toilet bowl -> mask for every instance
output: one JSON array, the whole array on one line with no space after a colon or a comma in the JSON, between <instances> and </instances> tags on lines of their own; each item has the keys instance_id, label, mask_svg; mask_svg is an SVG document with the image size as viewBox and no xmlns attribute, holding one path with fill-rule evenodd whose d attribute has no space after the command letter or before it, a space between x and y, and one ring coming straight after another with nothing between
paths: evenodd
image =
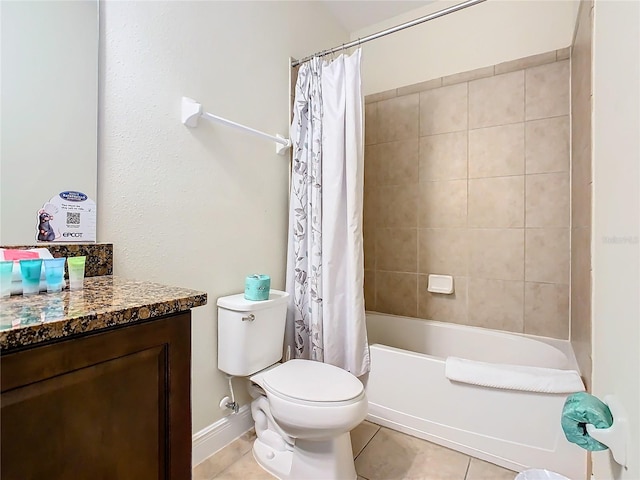
<instances>
[{"instance_id":1,"label":"toilet bowl","mask_svg":"<svg viewBox=\"0 0 640 480\"><path fill-rule=\"evenodd\" d=\"M266 397L267 403L256 397L251 408L255 418L258 410L272 418L271 428L263 431L256 427L257 439L254 444L253 452L256 460L264 469L282 479L355 479L356 475L351 447L349 431L363 421L367 412L367 402L362 383L351 374L331 365L298 359L281 364L250 377L260 397ZM267 435L278 435L290 448L281 448L261 439Z\"/></svg>"},{"instance_id":2,"label":"toilet bowl","mask_svg":"<svg viewBox=\"0 0 640 480\"><path fill-rule=\"evenodd\" d=\"M257 437L252 448L255 459L266 471L283 480L355 480L357 476L355 470L349 432L365 419L368 405L363 385L355 376L335 366L309 360L296 359L280 364L288 293L271 290L270 300L259 302L247 301L241 294L218 299L218 368L232 375L249 377L250 383L249 391L253 399L251 407Z\"/></svg>"}]
</instances>

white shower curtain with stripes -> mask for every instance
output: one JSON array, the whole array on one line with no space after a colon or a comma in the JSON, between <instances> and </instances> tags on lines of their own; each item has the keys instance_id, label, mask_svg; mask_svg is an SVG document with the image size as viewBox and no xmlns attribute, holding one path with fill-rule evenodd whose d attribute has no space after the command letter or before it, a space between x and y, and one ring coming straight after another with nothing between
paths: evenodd
<instances>
[{"instance_id":1,"label":"white shower curtain with stripes","mask_svg":"<svg viewBox=\"0 0 640 480\"><path fill-rule=\"evenodd\" d=\"M361 52L359 48L352 56L342 55L330 63L314 58L300 67L295 90L294 113L291 134L293 149L286 290L290 294L287 323L287 345L294 357L320 361L338 366L359 377L369 371L369 352L366 332L363 287L364 273L362 223L363 197L363 112L360 75Z\"/></svg>"}]
</instances>

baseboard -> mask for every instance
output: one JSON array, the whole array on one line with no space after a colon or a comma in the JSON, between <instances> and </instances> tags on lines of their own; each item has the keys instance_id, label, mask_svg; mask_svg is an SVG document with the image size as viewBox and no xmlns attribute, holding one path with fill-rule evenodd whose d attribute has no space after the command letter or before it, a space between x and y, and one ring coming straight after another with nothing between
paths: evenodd
<instances>
[{"instance_id":1,"label":"baseboard","mask_svg":"<svg viewBox=\"0 0 640 480\"><path fill-rule=\"evenodd\" d=\"M192 466L195 466L230 443L253 427L254 423L251 414L250 403L241 407L238 413L229 415L223 418L195 433L192 438Z\"/></svg>"}]
</instances>

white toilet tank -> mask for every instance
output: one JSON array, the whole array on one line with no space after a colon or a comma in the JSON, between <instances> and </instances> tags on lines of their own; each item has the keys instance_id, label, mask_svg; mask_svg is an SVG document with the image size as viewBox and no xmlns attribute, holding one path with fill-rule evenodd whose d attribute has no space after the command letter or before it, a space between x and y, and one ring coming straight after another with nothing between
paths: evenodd
<instances>
[{"instance_id":1,"label":"white toilet tank","mask_svg":"<svg viewBox=\"0 0 640 480\"><path fill-rule=\"evenodd\" d=\"M217 302L218 310L218 369L228 374L236 376L248 376L261 370L281 360L283 351L284 333L288 300L289 293L276 290L270 290L269 299L264 301L253 301L245 299L243 293L219 298Z\"/></svg>"}]
</instances>

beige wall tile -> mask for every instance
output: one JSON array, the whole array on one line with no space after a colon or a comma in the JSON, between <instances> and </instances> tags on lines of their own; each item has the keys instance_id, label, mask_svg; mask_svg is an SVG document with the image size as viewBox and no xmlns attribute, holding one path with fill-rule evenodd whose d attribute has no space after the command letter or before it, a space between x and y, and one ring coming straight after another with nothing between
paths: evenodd
<instances>
[{"instance_id":1,"label":"beige wall tile","mask_svg":"<svg viewBox=\"0 0 640 480\"><path fill-rule=\"evenodd\" d=\"M375 169L373 181L377 182L377 185L405 185L409 183L418 183L418 137L407 140L401 140L396 142L380 143L376 145L371 145L365 148L365 182L367 178L367 161L371 162L373 168ZM367 158L367 148L371 159Z\"/></svg>"},{"instance_id":2,"label":"beige wall tile","mask_svg":"<svg viewBox=\"0 0 640 480\"><path fill-rule=\"evenodd\" d=\"M590 99L582 99L576 95L574 99L574 104L572 107L572 135L571 140L572 148L572 152L580 152L591 148L592 139L591 138L591 104Z\"/></svg>"},{"instance_id":3,"label":"beige wall tile","mask_svg":"<svg viewBox=\"0 0 640 480\"><path fill-rule=\"evenodd\" d=\"M367 104L389 99L397 97L397 89L392 89L385 91L381 92L372 94L365 96L365 104Z\"/></svg>"},{"instance_id":4,"label":"beige wall tile","mask_svg":"<svg viewBox=\"0 0 640 480\"><path fill-rule=\"evenodd\" d=\"M418 317L426 319L461 324L465 324L467 320L467 278L463 277L454 277L454 293L450 295L432 293L427 291L428 281L428 275L420 275L418 286Z\"/></svg>"},{"instance_id":5,"label":"beige wall tile","mask_svg":"<svg viewBox=\"0 0 640 480\"><path fill-rule=\"evenodd\" d=\"M527 228L526 232L525 265L525 281L534 282L569 284L569 228L557 228L531 229Z\"/></svg>"},{"instance_id":6,"label":"beige wall tile","mask_svg":"<svg viewBox=\"0 0 640 480\"><path fill-rule=\"evenodd\" d=\"M592 87L590 78L583 78L591 75L589 73L578 77L578 73L571 78L571 88L572 108L574 116L574 122L578 122L584 118L590 117L591 111L590 107L591 105ZM581 71L589 71L586 69L591 68L590 59L586 59L579 55L576 60L572 63L573 67Z\"/></svg>"},{"instance_id":7,"label":"beige wall tile","mask_svg":"<svg viewBox=\"0 0 640 480\"><path fill-rule=\"evenodd\" d=\"M511 228L524 226L524 176L513 176L509 177L498 177L469 180L468 226L479 228Z\"/></svg>"},{"instance_id":8,"label":"beige wall tile","mask_svg":"<svg viewBox=\"0 0 640 480\"><path fill-rule=\"evenodd\" d=\"M524 121L524 72L521 70L514 72L469 82L469 128L473 129L519 122Z\"/></svg>"},{"instance_id":9,"label":"beige wall tile","mask_svg":"<svg viewBox=\"0 0 640 480\"><path fill-rule=\"evenodd\" d=\"M585 228L576 228L572 230L571 239L572 247L571 268L571 342L584 380L588 389L590 385L592 364L591 357L591 261L590 249L591 245L591 227Z\"/></svg>"},{"instance_id":10,"label":"beige wall tile","mask_svg":"<svg viewBox=\"0 0 640 480\"><path fill-rule=\"evenodd\" d=\"M580 371L581 377L585 385L586 390L591 392L592 360L592 355L591 357L592 347L591 332L590 330L584 334L589 336L582 338L577 338L572 331L571 344L573 348ZM576 305L572 303L572 310L581 310L585 309L585 312L581 314L576 314L581 318L587 318L587 311L586 302Z\"/></svg>"},{"instance_id":11,"label":"beige wall tile","mask_svg":"<svg viewBox=\"0 0 640 480\"><path fill-rule=\"evenodd\" d=\"M467 132L455 132L453 133L425 136L420 138L419 155L419 178L421 182L429 180L442 180L467 179Z\"/></svg>"},{"instance_id":12,"label":"beige wall tile","mask_svg":"<svg viewBox=\"0 0 640 480\"><path fill-rule=\"evenodd\" d=\"M571 46L569 46L562 49L560 49L556 50L556 60L560 61L561 60L565 60L570 58L571 54Z\"/></svg>"},{"instance_id":13,"label":"beige wall tile","mask_svg":"<svg viewBox=\"0 0 640 480\"><path fill-rule=\"evenodd\" d=\"M366 310L372 311L376 311L375 278L376 272L372 270L364 270L364 288L365 306Z\"/></svg>"},{"instance_id":14,"label":"beige wall tile","mask_svg":"<svg viewBox=\"0 0 640 480\"><path fill-rule=\"evenodd\" d=\"M382 175L381 171L383 167L381 160L381 155L379 154L380 146L378 145L365 145L364 150L364 189L367 190L380 185L380 179Z\"/></svg>"},{"instance_id":15,"label":"beige wall tile","mask_svg":"<svg viewBox=\"0 0 640 480\"><path fill-rule=\"evenodd\" d=\"M591 164L592 160L592 139L591 135L592 125L592 87L591 80L592 58L592 21L590 2L582 4L579 11L577 32L571 58L571 68L573 73L571 80L572 138L572 227L591 227L592 180Z\"/></svg>"},{"instance_id":16,"label":"beige wall tile","mask_svg":"<svg viewBox=\"0 0 640 480\"><path fill-rule=\"evenodd\" d=\"M520 281L510 281L475 278L469 278L468 295L468 324L481 327L518 332L523 332L524 283Z\"/></svg>"},{"instance_id":17,"label":"beige wall tile","mask_svg":"<svg viewBox=\"0 0 640 480\"><path fill-rule=\"evenodd\" d=\"M446 76L442 78L442 84L446 86L447 85L451 85L483 78L489 77L494 75L494 66L493 65L484 67L469 71L454 74Z\"/></svg>"},{"instance_id":18,"label":"beige wall tile","mask_svg":"<svg viewBox=\"0 0 640 480\"><path fill-rule=\"evenodd\" d=\"M591 156L591 100L592 90L591 77L592 63L592 2L581 2L578 14L577 29L571 56L571 61L572 157L572 216L571 245L571 309L570 338L586 387L590 390L592 365L591 352L592 348L591 335L591 275Z\"/></svg>"},{"instance_id":19,"label":"beige wall tile","mask_svg":"<svg viewBox=\"0 0 640 480\"><path fill-rule=\"evenodd\" d=\"M525 69L531 67L550 63L556 61L556 50L526 57L501 63L495 66L495 73L496 75Z\"/></svg>"},{"instance_id":20,"label":"beige wall tile","mask_svg":"<svg viewBox=\"0 0 640 480\"><path fill-rule=\"evenodd\" d=\"M524 332L529 334L562 339L569 339L569 285L525 282L525 301Z\"/></svg>"},{"instance_id":21,"label":"beige wall tile","mask_svg":"<svg viewBox=\"0 0 640 480\"><path fill-rule=\"evenodd\" d=\"M592 148L590 143L580 149L578 145L574 145L573 151L572 172L572 182L586 185L592 183L593 180L592 175Z\"/></svg>"},{"instance_id":22,"label":"beige wall tile","mask_svg":"<svg viewBox=\"0 0 640 480\"><path fill-rule=\"evenodd\" d=\"M568 173L550 173L546 174L526 175L526 190L525 211L526 227L569 227L570 186Z\"/></svg>"},{"instance_id":23,"label":"beige wall tile","mask_svg":"<svg viewBox=\"0 0 640 480\"><path fill-rule=\"evenodd\" d=\"M590 14L591 9L586 7L586 5L581 5L578 20L579 25L577 29L575 40L571 56L571 84L572 108L579 106L581 111L583 111L590 117L590 108L592 89L591 79L592 61L592 18ZM576 116L574 111L574 121L579 120Z\"/></svg>"},{"instance_id":24,"label":"beige wall tile","mask_svg":"<svg viewBox=\"0 0 640 480\"><path fill-rule=\"evenodd\" d=\"M570 139L569 122L569 115L526 122L526 147L525 151L526 167L526 173L540 173L563 172L569 171L569 143Z\"/></svg>"},{"instance_id":25,"label":"beige wall tile","mask_svg":"<svg viewBox=\"0 0 640 480\"><path fill-rule=\"evenodd\" d=\"M398 96L416 93L423 91L441 87L442 85L442 78L436 78L431 80L403 87L397 88L397 94Z\"/></svg>"},{"instance_id":26,"label":"beige wall tile","mask_svg":"<svg viewBox=\"0 0 640 480\"><path fill-rule=\"evenodd\" d=\"M452 180L447 181L422 182L419 186L418 217L418 226L423 228L428 227L438 228L445 227L461 227L466 226L467 202L467 180Z\"/></svg>"},{"instance_id":27,"label":"beige wall tile","mask_svg":"<svg viewBox=\"0 0 640 480\"><path fill-rule=\"evenodd\" d=\"M469 232L469 276L504 280L524 280L524 262L525 238L524 229L474 229Z\"/></svg>"},{"instance_id":28,"label":"beige wall tile","mask_svg":"<svg viewBox=\"0 0 640 480\"><path fill-rule=\"evenodd\" d=\"M530 68L526 70L526 93L525 97L526 105L526 119L530 120L569 114L569 60L562 61L536 67Z\"/></svg>"},{"instance_id":29,"label":"beige wall tile","mask_svg":"<svg viewBox=\"0 0 640 480\"><path fill-rule=\"evenodd\" d=\"M391 186L386 186L378 188L379 195L377 202L377 226L382 227L404 227L406 228L417 227L418 185L410 184L411 185Z\"/></svg>"},{"instance_id":30,"label":"beige wall tile","mask_svg":"<svg viewBox=\"0 0 640 480\"><path fill-rule=\"evenodd\" d=\"M572 198L571 202L572 212L572 227L588 227L591 225L592 197L592 184L576 181L574 180L572 184Z\"/></svg>"},{"instance_id":31,"label":"beige wall tile","mask_svg":"<svg viewBox=\"0 0 640 480\"><path fill-rule=\"evenodd\" d=\"M572 303L575 304L584 302L587 308L582 310L587 312L590 307L591 293L591 238L590 228L578 228L571 231L571 247L572 251L571 262L571 289ZM590 328L590 318L578 317L574 317L575 322L571 325L575 334Z\"/></svg>"},{"instance_id":32,"label":"beige wall tile","mask_svg":"<svg viewBox=\"0 0 640 480\"><path fill-rule=\"evenodd\" d=\"M418 230L418 272L426 274L440 274L464 276L467 274L468 264L468 232L466 228L429 228Z\"/></svg>"},{"instance_id":33,"label":"beige wall tile","mask_svg":"<svg viewBox=\"0 0 640 480\"><path fill-rule=\"evenodd\" d=\"M413 228L401 228L385 229L381 228L376 230L376 270L383 270L401 272L417 272L417 229Z\"/></svg>"},{"instance_id":34,"label":"beige wall tile","mask_svg":"<svg viewBox=\"0 0 640 480\"><path fill-rule=\"evenodd\" d=\"M372 103L365 106L365 116L364 120L365 138L365 145L369 145L373 144L378 143L378 103Z\"/></svg>"},{"instance_id":35,"label":"beige wall tile","mask_svg":"<svg viewBox=\"0 0 640 480\"><path fill-rule=\"evenodd\" d=\"M377 229L373 228L363 228L363 239L364 261L364 268L367 270L371 270L375 269L375 255L376 233Z\"/></svg>"},{"instance_id":36,"label":"beige wall tile","mask_svg":"<svg viewBox=\"0 0 640 480\"><path fill-rule=\"evenodd\" d=\"M468 114L467 105L467 83L438 88L420 93L420 134L421 136L467 130L467 125Z\"/></svg>"},{"instance_id":37,"label":"beige wall tile","mask_svg":"<svg viewBox=\"0 0 640 480\"><path fill-rule=\"evenodd\" d=\"M380 180L380 185L404 185L412 183L418 183L418 177L419 159L418 155L419 149L418 137L413 139L387 143L376 145L382 166Z\"/></svg>"},{"instance_id":38,"label":"beige wall tile","mask_svg":"<svg viewBox=\"0 0 640 480\"><path fill-rule=\"evenodd\" d=\"M572 227L591 227L592 177L591 167L592 157L592 140L591 136L592 124L592 87L591 83L592 55L592 29L591 2L582 2L579 10L576 35L571 56L571 104L572 122L571 126L572 160L571 172L572 184L572 197L571 201L572 217ZM586 352L590 350L590 332L580 345ZM586 353L582 360L587 360ZM587 366L590 368L590 359Z\"/></svg>"},{"instance_id":39,"label":"beige wall tile","mask_svg":"<svg viewBox=\"0 0 640 480\"><path fill-rule=\"evenodd\" d=\"M417 274L392 272L376 271L376 310L383 313L388 313L397 315L417 317Z\"/></svg>"},{"instance_id":40,"label":"beige wall tile","mask_svg":"<svg viewBox=\"0 0 640 480\"><path fill-rule=\"evenodd\" d=\"M590 19L588 18L581 22L585 24L585 28L579 28L576 36L575 43L570 61L572 74L570 81L571 85L572 109L578 106L580 111L585 111L587 106L590 106L591 96L593 92L591 75L592 65L592 43ZM590 107L587 113L590 113Z\"/></svg>"},{"instance_id":41,"label":"beige wall tile","mask_svg":"<svg viewBox=\"0 0 640 480\"><path fill-rule=\"evenodd\" d=\"M375 228L380 222L380 200L382 188L371 188L369 189L365 189L363 197L364 199L363 204L363 227L365 230Z\"/></svg>"},{"instance_id":42,"label":"beige wall tile","mask_svg":"<svg viewBox=\"0 0 640 480\"><path fill-rule=\"evenodd\" d=\"M472 130L469 131L469 178L505 176L510 175L524 175L524 154L525 146L524 123L513 124Z\"/></svg>"},{"instance_id":43,"label":"beige wall tile","mask_svg":"<svg viewBox=\"0 0 640 480\"><path fill-rule=\"evenodd\" d=\"M414 94L385 100L378 102L378 110L377 114L378 128L378 143L408 139L412 139L418 137L419 107L419 98L418 94Z\"/></svg>"}]
</instances>

